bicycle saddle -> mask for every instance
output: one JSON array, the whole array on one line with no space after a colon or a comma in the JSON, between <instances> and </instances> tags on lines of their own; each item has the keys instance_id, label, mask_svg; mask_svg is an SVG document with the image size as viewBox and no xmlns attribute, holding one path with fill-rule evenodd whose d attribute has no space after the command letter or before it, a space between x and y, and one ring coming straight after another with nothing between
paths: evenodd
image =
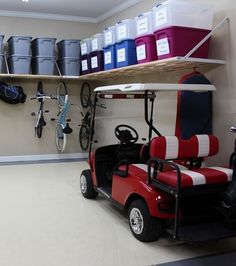
<instances>
[{"instance_id":1,"label":"bicycle saddle","mask_svg":"<svg viewBox=\"0 0 236 266\"><path fill-rule=\"evenodd\" d=\"M69 134L72 133L73 130L72 129L69 125L69 123L67 123L65 129L64 127L63 131L65 134Z\"/></svg>"}]
</instances>

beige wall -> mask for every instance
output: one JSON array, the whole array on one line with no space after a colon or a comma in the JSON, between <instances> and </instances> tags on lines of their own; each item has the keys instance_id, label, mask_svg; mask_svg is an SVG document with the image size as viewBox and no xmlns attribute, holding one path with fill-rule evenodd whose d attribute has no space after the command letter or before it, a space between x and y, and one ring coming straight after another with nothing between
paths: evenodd
<instances>
[{"instance_id":1,"label":"beige wall","mask_svg":"<svg viewBox=\"0 0 236 266\"><path fill-rule=\"evenodd\" d=\"M230 17L230 24L223 27L212 39L210 51L210 57L217 59L226 59L226 65L214 70L208 75L218 91L214 92L214 117L213 121L214 129L214 134L218 136L220 140L220 154L212 161L226 163L233 147L234 136L229 131L229 126L236 123L236 109L235 105L236 91L236 77L235 73L236 65L235 55L236 9L235 1L231 0L204 0L203 2L213 4L215 8L214 25L226 15ZM0 156L20 154L33 154L56 153L53 141L54 139L54 128L50 124L47 129L49 131L41 142L33 137L33 128L34 122L32 117L30 117L30 112L38 106L28 101L24 105L12 107L0 102L0 107L2 111L2 116L0 113L0 120L5 123L6 129L1 134L2 137L0 141L1 149ZM150 10L157 1L145 0L139 4L115 16L96 25L89 25L85 23L76 23L51 21L4 18L0 18L0 32L8 36L15 34L28 34L36 36L56 36L58 39L63 38L87 37L94 33L101 31L107 26L114 25L119 19L132 18L141 12ZM115 141L114 137L112 137L115 125L126 122L138 127L141 132L141 137L145 136L145 130L144 126L140 121L143 120L141 104L136 104L124 102L114 103L116 102L106 102L108 108L99 115L103 117L97 124L96 138L100 138L100 144ZM163 134L171 134L174 130L176 99L176 93L171 93L165 94L163 93L158 96L155 112L158 112L158 124L159 128ZM149 76L145 78L139 77L129 80L130 82L135 81L143 82L154 81L177 81L181 74L170 77L163 74L162 76ZM23 84L29 95L34 93L36 84L35 82L31 83L27 82ZM71 88L74 99L79 102L79 86L74 82ZM67 152L80 152L79 146L74 141ZM8 136L16 130L22 141L16 140L12 141ZM19 121L23 119L26 128L22 127ZM114 81L119 84L123 79ZM55 88L55 84L48 89ZM105 80L100 84L106 84ZM119 118L118 121L112 117Z\"/></svg>"}]
</instances>

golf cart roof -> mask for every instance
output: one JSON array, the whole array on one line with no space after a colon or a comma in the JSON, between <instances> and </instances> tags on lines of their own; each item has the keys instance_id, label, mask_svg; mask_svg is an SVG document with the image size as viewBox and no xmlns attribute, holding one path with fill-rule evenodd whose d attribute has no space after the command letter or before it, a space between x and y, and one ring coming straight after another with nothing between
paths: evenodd
<instances>
[{"instance_id":1,"label":"golf cart roof","mask_svg":"<svg viewBox=\"0 0 236 266\"><path fill-rule=\"evenodd\" d=\"M114 92L131 92L156 91L177 91L181 90L196 91L212 91L216 90L215 86L210 84L180 84L174 83L176 84L170 83L134 83L130 84L123 84L111 85L98 87L93 91L98 92L109 92L107 91Z\"/></svg>"}]
</instances>

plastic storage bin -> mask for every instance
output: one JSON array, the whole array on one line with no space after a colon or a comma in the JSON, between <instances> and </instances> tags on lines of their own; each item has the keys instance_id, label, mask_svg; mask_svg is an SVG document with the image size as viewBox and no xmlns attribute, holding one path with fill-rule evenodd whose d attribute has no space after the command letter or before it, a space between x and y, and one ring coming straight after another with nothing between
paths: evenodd
<instances>
[{"instance_id":1,"label":"plastic storage bin","mask_svg":"<svg viewBox=\"0 0 236 266\"><path fill-rule=\"evenodd\" d=\"M127 39L133 40L135 37L135 21L132 19L125 19L127 20L123 20L116 23L116 41L119 42L123 41L124 40L129 40Z\"/></svg>"},{"instance_id":2,"label":"plastic storage bin","mask_svg":"<svg viewBox=\"0 0 236 266\"><path fill-rule=\"evenodd\" d=\"M5 67L4 55L2 54L0 54L0 73L4 73L5 72L5 68L4 65Z\"/></svg>"},{"instance_id":3,"label":"plastic storage bin","mask_svg":"<svg viewBox=\"0 0 236 266\"><path fill-rule=\"evenodd\" d=\"M151 34L148 34L148 35L136 38L135 40L137 59L138 63L144 63L157 60L158 59L157 55L156 42L155 35Z\"/></svg>"},{"instance_id":4,"label":"plastic storage bin","mask_svg":"<svg viewBox=\"0 0 236 266\"><path fill-rule=\"evenodd\" d=\"M135 19L136 37L145 36L143 35L153 34L153 19L152 21L153 16L151 11L149 12L148 12L141 14L135 18Z\"/></svg>"},{"instance_id":5,"label":"plastic storage bin","mask_svg":"<svg viewBox=\"0 0 236 266\"><path fill-rule=\"evenodd\" d=\"M80 58L80 40L68 39L67 40L63 40L57 43L58 53L59 58L68 57L76 58Z\"/></svg>"},{"instance_id":6,"label":"plastic storage bin","mask_svg":"<svg viewBox=\"0 0 236 266\"><path fill-rule=\"evenodd\" d=\"M81 50L81 54L82 56L84 55L88 55L91 51L91 47L90 38L86 38L86 39L81 40L80 45Z\"/></svg>"},{"instance_id":7,"label":"plastic storage bin","mask_svg":"<svg viewBox=\"0 0 236 266\"><path fill-rule=\"evenodd\" d=\"M104 70L108 70L116 68L116 50L115 45L110 45L112 46L109 46L105 48L104 49Z\"/></svg>"},{"instance_id":8,"label":"plastic storage bin","mask_svg":"<svg viewBox=\"0 0 236 266\"><path fill-rule=\"evenodd\" d=\"M62 59L58 60L58 66L62 75L71 76L79 76L80 74L80 59L76 58L66 57L64 58L60 58Z\"/></svg>"},{"instance_id":9,"label":"plastic storage bin","mask_svg":"<svg viewBox=\"0 0 236 266\"><path fill-rule=\"evenodd\" d=\"M92 52L89 54L89 58L91 67L91 71L92 73L94 72L103 71L104 69L104 52L102 51L94 51L96 52Z\"/></svg>"},{"instance_id":10,"label":"plastic storage bin","mask_svg":"<svg viewBox=\"0 0 236 266\"><path fill-rule=\"evenodd\" d=\"M172 26L155 32L157 51L158 60L177 56L184 56L202 40L210 31L210 30L199 29L195 28L180 27L176 26ZM208 39L200 48L191 55L191 57L204 58L208 58L208 53L209 49L210 39Z\"/></svg>"},{"instance_id":11,"label":"plastic storage bin","mask_svg":"<svg viewBox=\"0 0 236 266\"><path fill-rule=\"evenodd\" d=\"M8 41L9 56L14 55L22 55L26 56L30 55L30 45L32 37L26 36L12 36L8 39L7 43Z\"/></svg>"},{"instance_id":12,"label":"plastic storage bin","mask_svg":"<svg viewBox=\"0 0 236 266\"><path fill-rule=\"evenodd\" d=\"M3 43L4 35L0 35L0 55L4 54L3 53L4 44Z\"/></svg>"},{"instance_id":13,"label":"plastic storage bin","mask_svg":"<svg viewBox=\"0 0 236 266\"><path fill-rule=\"evenodd\" d=\"M32 54L34 57L39 56L47 57L51 57L55 55L55 46L56 38L35 38L31 43L32 50Z\"/></svg>"},{"instance_id":14,"label":"plastic storage bin","mask_svg":"<svg viewBox=\"0 0 236 266\"><path fill-rule=\"evenodd\" d=\"M137 59L135 41L133 40L126 40L116 44L116 68L128 66L130 65L137 64Z\"/></svg>"},{"instance_id":15,"label":"plastic storage bin","mask_svg":"<svg viewBox=\"0 0 236 266\"><path fill-rule=\"evenodd\" d=\"M30 70L31 56L26 56L12 55L8 57L8 60L9 72L13 74L30 74Z\"/></svg>"},{"instance_id":16,"label":"plastic storage bin","mask_svg":"<svg viewBox=\"0 0 236 266\"><path fill-rule=\"evenodd\" d=\"M205 29L211 29L212 27L213 10L212 6L200 3L195 3L186 1L176 0L169 0L160 4L153 8L153 20L154 24L153 26L155 31L159 29L171 26L179 26L196 28Z\"/></svg>"},{"instance_id":17,"label":"plastic storage bin","mask_svg":"<svg viewBox=\"0 0 236 266\"><path fill-rule=\"evenodd\" d=\"M32 72L33 74L44 75L52 75L54 74L55 58L56 57L41 57L40 56L32 58L31 66L32 68Z\"/></svg>"},{"instance_id":18,"label":"plastic storage bin","mask_svg":"<svg viewBox=\"0 0 236 266\"><path fill-rule=\"evenodd\" d=\"M90 38L91 44L91 52L98 51L102 51L104 46L104 35L100 33L95 35L94 35Z\"/></svg>"},{"instance_id":19,"label":"plastic storage bin","mask_svg":"<svg viewBox=\"0 0 236 266\"><path fill-rule=\"evenodd\" d=\"M89 57L88 55L83 55L85 56L81 56L81 61L80 59L81 65L81 75L85 75L91 73L91 67Z\"/></svg>"},{"instance_id":20,"label":"plastic storage bin","mask_svg":"<svg viewBox=\"0 0 236 266\"><path fill-rule=\"evenodd\" d=\"M115 28L116 30L115 26L112 26L107 28L103 31L104 37L104 46L105 48L111 45L114 45L116 42L116 32Z\"/></svg>"}]
</instances>

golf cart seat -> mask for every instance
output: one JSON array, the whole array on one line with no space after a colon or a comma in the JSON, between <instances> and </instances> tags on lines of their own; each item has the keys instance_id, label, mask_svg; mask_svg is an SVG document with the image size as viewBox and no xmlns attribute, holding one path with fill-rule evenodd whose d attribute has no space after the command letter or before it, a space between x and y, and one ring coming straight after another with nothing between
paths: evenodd
<instances>
[{"instance_id":1,"label":"golf cart seat","mask_svg":"<svg viewBox=\"0 0 236 266\"><path fill-rule=\"evenodd\" d=\"M154 174L151 178L155 179L159 182L176 188L179 180L181 187L189 187L201 185L206 185L226 183L232 180L232 169L224 167L191 167L191 160L195 161L199 159L215 155L218 153L219 147L218 139L212 135L195 135L186 141L175 136L157 137L152 140L150 146L150 155L153 160L151 159L149 163L150 164L154 163L154 168L156 167L160 169L160 166L167 164L172 168L171 170L161 171L154 170ZM173 162L169 163L169 160L189 160L190 169L181 169Z\"/></svg>"},{"instance_id":2,"label":"golf cart seat","mask_svg":"<svg viewBox=\"0 0 236 266\"><path fill-rule=\"evenodd\" d=\"M149 171L148 181L166 185L167 186L176 189L179 184L183 188L205 185L226 184L232 179L232 169L225 167L201 167L201 163L195 163L200 161L201 162L203 158L215 155L218 153L219 147L218 139L212 135L193 135L189 140L184 140L175 136L168 136L156 137L151 140L149 152L150 152L150 158L148 165L142 164L130 165L129 170L129 174L133 174L141 176L147 175L148 169ZM181 164L177 164L180 160ZM186 162L184 166L182 162Z\"/></svg>"}]
</instances>

